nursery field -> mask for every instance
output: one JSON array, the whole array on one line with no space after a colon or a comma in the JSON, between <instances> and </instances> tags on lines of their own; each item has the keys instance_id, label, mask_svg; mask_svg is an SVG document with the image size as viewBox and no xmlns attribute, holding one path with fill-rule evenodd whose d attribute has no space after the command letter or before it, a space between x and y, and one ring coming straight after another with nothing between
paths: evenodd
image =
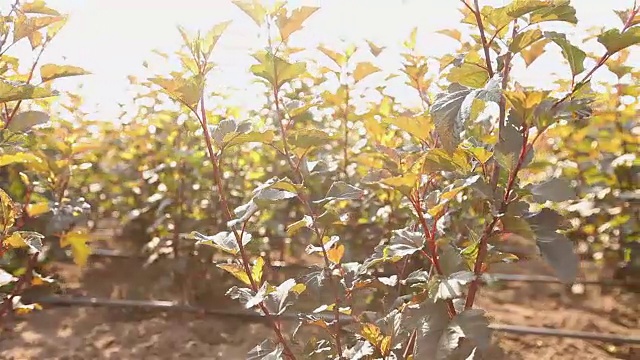
<instances>
[{"instance_id":1,"label":"nursery field","mask_svg":"<svg viewBox=\"0 0 640 360\"><path fill-rule=\"evenodd\" d=\"M10 0L0 4L0 359L223 359L280 360L313 359L355 360L586 359L640 359L640 46L640 4L630 0L626 8L606 8L616 22L600 27L584 27L584 2L564 0L459 1L455 23L423 37L416 26L396 45L366 38L315 45L309 32L314 18L326 19L322 7L285 1L232 0L224 3L246 22L237 27L230 19L198 29L177 25L181 45L168 52L156 50L127 76L126 103L100 104L121 109L112 118L85 106L85 96L96 97L90 66L51 62L44 56L64 33L69 17L43 1ZM249 46L231 64L252 82L246 85L219 62L222 42L250 29L260 46ZM424 54L421 41L438 48L445 38L453 47L442 55ZM79 81L75 91L60 86L62 79ZM426 11L447 11L421 3Z\"/></svg>"}]
</instances>

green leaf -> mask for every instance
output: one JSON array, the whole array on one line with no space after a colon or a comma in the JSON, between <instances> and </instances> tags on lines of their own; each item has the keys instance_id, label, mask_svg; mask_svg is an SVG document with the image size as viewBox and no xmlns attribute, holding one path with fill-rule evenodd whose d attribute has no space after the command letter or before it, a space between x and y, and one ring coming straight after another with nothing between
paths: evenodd
<instances>
[{"instance_id":1,"label":"green leaf","mask_svg":"<svg viewBox=\"0 0 640 360\"><path fill-rule=\"evenodd\" d=\"M280 315L292 304L291 300L306 290L306 286L303 284L299 284L293 279L288 279L277 287L275 290L268 293L264 300L267 307L274 315Z\"/></svg>"},{"instance_id":2,"label":"green leaf","mask_svg":"<svg viewBox=\"0 0 640 360\"><path fill-rule=\"evenodd\" d=\"M558 21L567 22L573 24L577 24L578 20L576 16L576 10L570 5L568 0L565 2L568 4L563 4L555 6L550 6L533 11L530 16L530 24L553 21Z\"/></svg>"},{"instance_id":3,"label":"green leaf","mask_svg":"<svg viewBox=\"0 0 640 360\"><path fill-rule=\"evenodd\" d=\"M586 57L586 53L577 47L573 45L566 39L566 35L561 33L553 32L545 32L544 36L555 43L561 48L563 56L568 62L570 66L572 73L573 78L578 74L584 71L584 61Z\"/></svg>"},{"instance_id":4,"label":"green leaf","mask_svg":"<svg viewBox=\"0 0 640 360\"><path fill-rule=\"evenodd\" d=\"M535 201L540 202L550 201L557 202L572 200L576 198L575 188L571 184L569 180L560 178L554 178L541 183L532 185L531 190Z\"/></svg>"},{"instance_id":5,"label":"green leaf","mask_svg":"<svg viewBox=\"0 0 640 360\"><path fill-rule=\"evenodd\" d=\"M267 188L260 191L253 199L256 205L260 207L264 207L270 204L284 200L290 199L296 197L298 193L275 189L271 188Z\"/></svg>"},{"instance_id":6,"label":"green leaf","mask_svg":"<svg viewBox=\"0 0 640 360\"><path fill-rule=\"evenodd\" d=\"M458 67L453 67L447 76L447 80L452 83L456 83L474 88L479 88L485 85L489 79L487 71L481 67L475 64L465 62Z\"/></svg>"},{"instance_id":7,"label":"green leaf","mask_svg":"<svg viewBox=\"0 0 640 360\"><path fill-rule=\"evenodd\" d=\"M24 132L28 130L34 126L48 123L50 120L49 114L39 111L25 111L15 115L11 120L9 124L8 129L14 132Z\"/></svg>"},{"instance_id":8,"label":"green leaf","mask_svg":"<svg viewBox=\"0 0 640 360\"><path fill-rule=\"evenodd\" d=\"M640 44L640 27L631 27L622 33L617 29L611 29L605 32L598 36L598 42L605 46L609 55L615 54L621 50L636 44Z\"/></svg>"},{"instance_id":9,"label":"green leaf","mask_svg":"<svg viewBox=\"0 0 640 360\"><path fill-rule=\"evenodd\" d=\"M500 137L497 145L496 146L494 155L499 164L505 169L511 170L515 167L519 159L519 156L523 145L524 139L521 133L511 124L507 122L500 133Z\"/></svg>"},{"instance_id":10,"label":"green leaf","mask_svg":"<svg viewBox=\"0 0 640 360\"><path fill-rule=\"evenodd\" d=\"M529 223L536 236L536 241L539 249L546 261L551 265L559 279L565 283L569 284L574 282L578 274L579 268L579 258L574 252L572 242L564 235L557 232L561 224L562 218L558 213L553 210L545 208L538 213L528 216L526 219Z\"/></svg>"},{"instance_id":11,"label":"green leaf","mask_svg":"<svg viewBox=\"0 0 640 360\"><path fill-rule=\"evenodd\" d=\"M320 200L314 201L314 203L321 203L338 200L354 200L361 199L364 195L364 191L358 188L343 181L337 181L332 184L324 198Z\"/></svg>"},{"instance_id":12,"label":"green leaf","mask_svg":"<svg viewBox=\"0 0 640 360\"><path fill-rule=\"evenodd\" d=\"M368 76L377 72L381 71L382 70L369 62L362 62L357 64L356 69L355 69L353 74L355 82L356 83L357 83L362 80Z\"/></svg>"},{"instance_id":13,"label":"green leaf","mask_svg":"<svg viewBox=\"0 0 640 360\"><path fill-rule=\"evenodd\" d=\"M217 124L213 126L212 125L213 131L211 131L211 136L214 141L217 145L221 147L225 144L224 140L227 135L233 136L235 134L238 127L236 121L232 119L224 119Z\"/></svg>"},{"instance_id":14,"label":"green leaf","mask_svg":"<svg viewBox=\"0 0 640 360\"><path fill-rule=\"evenodd\" d=\"M259 0L246 1L240 0L235 0L231 2L235 5L248 15L258 26L262 26L265 22L267 13L267 11L264 7Z\"/></svg>"},{"instance_id":15,"label":"green leaf","mask_svg":"<svg viewBox=\"0 0 640 360\"><path fill-rule=\"evenodd\" d=\"M331 138L331 136L325 132L319 129L313 128L303 128L305 129L296 130L288 132L288 141L290 145L301 148L305 148L317 147L321 146L326 145Z\"/></svg>"},{"instance_id":16,"label":"green leaf","mask_svg":"<svg viewBox=\"0 0 640 360\"><path fill-rule=\"evenodd\" d=\"M247 360L284 360L284 346L280 343L276 343L270 339L265 339L264 341L250 350L247 354Z\"/></svg>"},{"instance_id":17,"label":"green leaf","mask_svg":"<svg viewBox=\"0 0 640 360\"><path fill-rule=\"evenodd\" d=\"M442 171L456 171L461 173L465 173L471 169L470 161L465 151L461 149L457 149L451 154L441 149L432 149L425 152L423 169L428 173Z\"/></svg>"},{"instance_id":18,"label":"green leaf","mask_svg":"<svg viewBox=\"0 0 640 360\"><path fill-rule=\"evenodd\" d=\"M390 187L398 191L404 195L409 196L414 188L416 187L416 183L418 179L418 175L411 173L406 173L400 176L392 177L388 177L383 179L378 182Z\"/></svg>"},{"instance_id":19,"label":"green leaf","mask_svg":"<svg viewBox=\"0 0 640 360\"><path fill-rule=\"evenodd\" d=\"M42 87L39 87L22 82L11 81L3 79L0 79L0 103L22 100L45 98L60 95L57 91L50 90Z\"/></svg>"},{"instance_id":20,"label":"green leaf","mask_svg":"<svg viewBox=\"0 0 640 360\"><path fill-rule=\"evenodd\" d=\"M188 239L196 240L196 245L208 245L219 249L232 255L237 255L240 249L238 245L237 241L233 232L224 231L212 236L207 236L195 231L193 231L185 237ZM251 241L252 237L250 233L244 233L242 237L242 242L243 246L247 245Z\"/></svg>"},{"instance_id":21,"label":"green leaf","mask_svg":"<svg viewBox=\"0 0 640 360\"><path fill-rule=\"evenodd\" d=\"M252 55L260 64L252 65L250 69L253 74L267 81L274 88L278 89L288 82L298 77L306 72L306 63L304 62L290 63L279 57L273 55L265 51L262 51Z\"/></svg>"},{"instance_id":22,"label":"green leaf","mask_svg":"<svg viewBox=\"0 0 640 360\"><path fill-rule=\"evenodd\" d=\"M241 134L235 134L229 138L225 137L224 139L225 147L229 147L242 144L249 143L259 143L268 144L272 143L275 136L275 131L270 130L263 132L252 132Z\"/></svg>"},{"instance_id":23,"label":"green leaf","mask_svg":"<svg viewBox=\"0 0 640 360\"><path fill-rule=\"evenodd\" d=\"M40 67L40 73L42 82L52 81L51 80L64 77L78 76L92 74L81 67L67 65L45 64Z\"/></svg>"},{"instance_id":24,"label":"green leaf","mask_svg":"<svg viewBox=\"0 0 640 360\"><path fill-rule=\"evenodd\" d=\"M430 110L435 126L436 132L444 149L452 154L461 141L460 134L470 116L473 102L476 98L480 100L498 102L501 96L501 78L499 75L488 81L484 88L473 90L454 84L450 87L448 92L437 96Z\"/></svg>"},{"instance_id":25,"label":"green leaf","mask_svg":"<svg viewBox=\"0 0 640 360\"><path fill-rule=\"evenodd\" d=\"M431 297L437 300L442 299L453 299L462 297L464 293L464 286L473 281L476 277L474 273L470 271L459 271L445 277L437 277L433 287L430 292L430 297Z\"/></svg>"},{"instance_id":26,"label":"green leaf","mask_svg":"<svg viewBox=\"0 0 640 360\"><path fill-rule=\"evenodd\" d=\"M539 29L532 29L524 32L520 33L514 38L509 46L509 50L514 53L519 53L519 52L533 44L544 37L542 33Z\"/></svg>"},{"instance_id":27,"label":"green leaf","mask_svg":"<svg viewBox=\"0 0 640 360\"><path fill-rule=\"evenodd\" d=\"M505 7L506 13L510 16L515 19L523 16L534 11L548 7L555 1L552 0L513 0L510 4Z\"/></svg>"},{"instance_id":28,"label":"green leaf","mask_svg":"<svg viewBox=\"0 0 640 360\"><path fill-rule=\"evenodd\" d=\"M383 254L387 257L392 258L394 262L421 250L424 245L425 238L422 233L410 231L406 229L401 229L399 230L393 230L393 234L388 245L384 248Z\"/></svg>"}]
</instances>

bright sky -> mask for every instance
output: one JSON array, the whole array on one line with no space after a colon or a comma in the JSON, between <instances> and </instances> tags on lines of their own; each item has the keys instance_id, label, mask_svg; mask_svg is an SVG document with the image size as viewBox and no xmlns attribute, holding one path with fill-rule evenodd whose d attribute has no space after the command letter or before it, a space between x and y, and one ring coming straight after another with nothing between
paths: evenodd
<instances>
[{"instance_id":1,"label":"bright sky","mask_svg":"<svg viewBox=\"0 0 640 360\"><path fill-rule=\"evenodd\" d=\"M235 89L232 104L248 103L256 96L246 90L252 77L247 70L254 60L249 56L249 50L264 46L256 36L258 30L254 23L228 0L47 0L50 6L71 16L69 22L45 52L42 61L80 66L94 73L90 76L58 80L58 89L74 89L79 83L83 84L82 94L85 98L92 117L106 119L117 114L117 102L128 102L128 75L144 75L143 60L150 60L150 64L160 64L165 60L150 53L154 49L172 52L180 46L181 39L175 25L181 24L190 30L208 30L212 25L228 20L234 20L217 45L213 60L220 65L215 78L218 85ZM451 51L457 46L454 40L433 32L448 27L456 27L458 23L460 2L455 0L294 0L290 4L321 5L321 9L312 16L303 30L293 36L292 41L307 48L316 46L321 42L336 47L340 38L361 44L364 38L387 47L386 54L373 62L384 70L391 71L400 67L399 50L414 26L418 26L418 49L426 55L436 55ZM578 39L584 35L584 30L592 26L621 27L620 21L612 9L626 9L632 6L634 0L572 0L581 24L572 31ZM524 84L549 85L549 74L556 72L568 74L568 66L559 62L559 52L548 44L547 49L551 54L540 59L519 77ZM26 41L22 46L10 52L14 56L29 56L30 47ZM510 0L480 0L481 4L501 6ZM640 66L640 51L636 51L632 58L636 66ZM0 0L0 7L5 14L9 0ZM602 48L597 44L588 48L601 54Z\"/></svg>"}]
</instances>

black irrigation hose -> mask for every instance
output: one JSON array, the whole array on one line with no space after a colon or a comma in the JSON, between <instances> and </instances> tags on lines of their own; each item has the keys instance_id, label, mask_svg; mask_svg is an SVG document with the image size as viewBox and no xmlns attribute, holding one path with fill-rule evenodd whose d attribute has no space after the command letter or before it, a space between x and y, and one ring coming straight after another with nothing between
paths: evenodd
<instances>
[{"instance_id":1,"label":"black irrigation hose","mask_svg":"<svg viewBox=\"0 0 640 360\"><path fill-rule=\"evenodd\" d=\"M172 311L196 313L222 317L240 318L250 321L266 321L264 317L256 312L233 310L219 310L207 309L186 305L181 305L170 301L105 299L86 297L46 296L29 300L43 305L66 306L115 307L127 307L153 309L164 311ZM491 324L490 328L496 331L511 334L546 336L597 341L619 344L640 344L640 337L569 330L562 330L550 328L522 326L502 324ZM301 318L299 314L285 313L278 317L283 320L295 321ZM320 314L312 314L316 317L331 321L333 317L327 317ZM345 319L349 323L352 319Z\"/></svg>"},{"instance_id":2,"label":"black irrigation hose","mask_svg":"<svg viewBox=\"0 0 640 360\"><path fill-rule=\"evenodd\" d=\"M487 273L483 280L485 283L500 282L516 282L539 283L563 284L560 280L553 276L541 275L525 275L515 274ZM577 279L574 284L602 286L616 286L621 287L633 285L640 285L640 280L637 281L629 279L625 281L619 280L595 280ZM138 258L142 259L147 257L141 254L129 255L115 250L105 249L92 249L91 256L99 257L133 259ZM270 266L275 269L293 269L297 268L304 269L310 268L306 265L294 264L286 264L272 263ZM391 276L396 273L389 273L377 272L376 276Z\"/></svg>"}]
</instances>

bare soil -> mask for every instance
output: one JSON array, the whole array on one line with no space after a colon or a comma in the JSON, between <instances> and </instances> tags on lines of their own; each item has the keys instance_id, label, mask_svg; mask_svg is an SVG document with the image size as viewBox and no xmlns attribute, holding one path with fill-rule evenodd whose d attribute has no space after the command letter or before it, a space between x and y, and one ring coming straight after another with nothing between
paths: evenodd
<instances>
[{"instance_id":1,"label":"bare soil","mask_svg":"<svg viewBox=\"0 0 640 360\"><path fill-rule=\"evenodd\" d=\"M247 351L272 334L266 326L241 320L190 314L163 313L101 308L51 307L31 314L17 317L2 325L0 336L0 359L50 359L245 359ZM640 336L640 294L623 289L588 286L583 294L574 294L564 286L551 284L507 283L483 288L477 304L486 310L494 322L499 323ZM54 270L64 278L64 293L111 298L174 300L178 298L175 289L169 292L161 266L142 271L138 260L92 258L91 262L83 271L70 264L54 264ZM619 346L599 342L528 335L494 334L496 348L489 353L487 359L630 359L640 359L640 346L623 345ZM223 296L229 284L221 279L205 280L215 289L208 295L208 301L221 308L234 306L234 302ZM497 272L549 274L548 269L536 261L519 265L493 269ZM607 276L585 265L583 272L591 278Z\"/></svg>"}]
</instances>

